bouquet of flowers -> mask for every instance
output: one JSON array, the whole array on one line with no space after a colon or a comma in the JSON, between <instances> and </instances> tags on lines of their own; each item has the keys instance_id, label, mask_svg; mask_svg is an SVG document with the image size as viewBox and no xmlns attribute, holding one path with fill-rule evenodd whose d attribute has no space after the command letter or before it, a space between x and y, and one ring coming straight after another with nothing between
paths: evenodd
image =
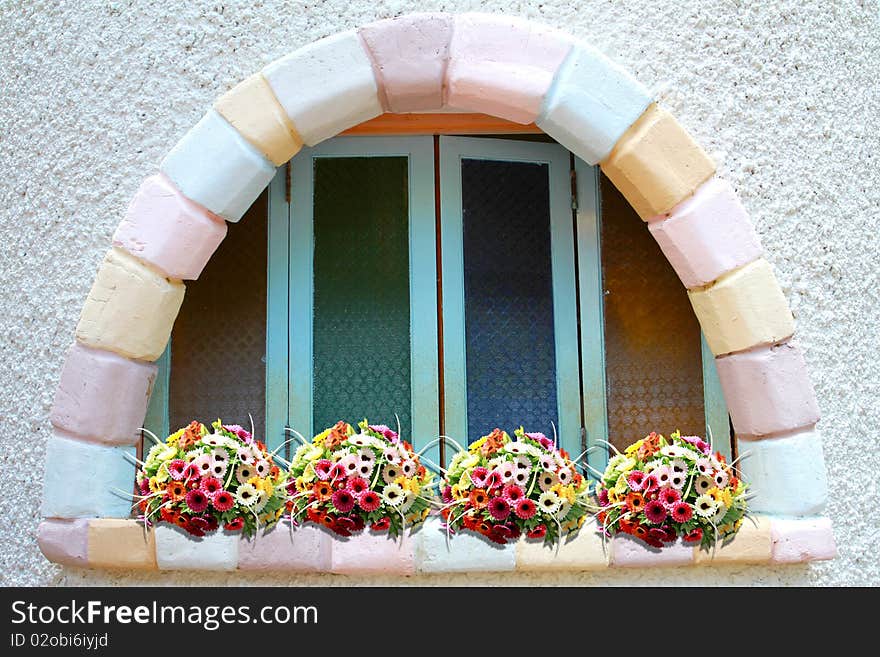
<instances>
[{"instance_id":1,"label":"bouquet of flowers","mask_svg":"<svg viewBox=\"0 0 880 657\"><path fill-rule=\"evenodd\" d=\"M285 511L287 499L286 484L287 474L274 464L264 444L238 425L223 425L219 419L209 428L196 421L168 436L164 442L157 442L149 451L136 476L141 495L138 504L146 524L162 521L179 526L194 536L202 536L221 527L230 531L242 531L249 536L276 523Z\"/></svg>"},{"instance_id":2,"label":"bouquet of flowers","mask_svg":"<svg viewBox=\"0 0 880 657\"><path fill-rule=\"evenodd\" d=\"M462 528L477 532L499 545L516 539L523 533L530 538L552 543L564 534L580 529L588 513L589 483L578 471L565 450L557 449L554 442L541 433L527 433L521 427L514 432L515 440L497 428L454 456L448 468L442 493L444 505L441 513L449 529L456 530Z\"/></svg>"},{"instance_id":3,"label":"bouquet of flowers","mask_svg":"<svg viewBox=\"0 0 880 657\"><path fill-rule=\"evenodd\" d=\"M595 492L601 511L597 516L599 529L608 536L621 532L635 536L655 548L673 542L680 536L687 543L698 543L706 549L718 540L733 535L739 528L747 511L746 486L720 453L711 454L711 446L699 437L683 436L676 432L667 437L652 433L611 458Z\"/></svg>"},{"instance_id":4,"label":"bouquet of flowers","mask_svg":"<svg viewBox=\"0 0 880 657\"><path fill-rule=\"evenodd\" d=\"M322 525L341 536L348 536L369 526L372 530L397 536L406 528L422 523L429 513L434 475L422 465L411 444L401 439L397 432L384 425L370 425L366 419L358 424L358 430L342 421L320 433L309 443L304 443L296 451L291 464L288 488L292 501L291 520L295 525L298 519Z\"/></svg>"}]
</instances>

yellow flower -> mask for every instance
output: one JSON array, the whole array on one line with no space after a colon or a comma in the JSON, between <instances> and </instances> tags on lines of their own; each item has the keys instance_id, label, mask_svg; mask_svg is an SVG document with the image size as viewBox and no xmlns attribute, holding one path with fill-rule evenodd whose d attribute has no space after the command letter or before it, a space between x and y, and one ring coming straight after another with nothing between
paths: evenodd
<instances>
[{"instance_id":1,"label":"yellow flower","mask_svg":"<svg viewBox=\"0 0 880 657\"><path fill-rule=\"evenodd\" d=\"M298 492L303 492L310 488L309 484L305 481L304 477L301 476L295 479L295 486Z\"/></svg>"},{"instance_id":2,"label":"yellow flower","mask_svg":"<svg viewBox=\"0 0 880 657\"><path fill-rule=\"evenodd\" d=\"M725 506L729 509L733 506L733 497L730 492L729 488L725 488L721 493L721 500Z\"/></svg>"},{"instance_id":3,"label":"yellow flower","mask_svg":"<svg viewBox=\"0 0 880 657\"><path fill-rule=\"evenodd\" d=\"M645 440L641 439L633 444L626 448L625 452L626 456L630 456L636 453L642 445Z\"/></svg>"},{"instance_id":4,"label":"yellow flower","mask_svg":"<svg viewBox=\"0 0 880 657\"><path fill-rule=\"evenodd\" d=\"M470 445L469 451L473 453L479 452L480 447L486 442L488 437L484 436Z\"/></svg>"},{"instance_id":5,"label":"yellow flower","mask_svg":"<svg viewBox=\"0 0 880 657\"><path fill-rule=\"evenodd\" d=\"M149 487L151 492L159 492L163 488L160 483L155 476L149 479Z\"/></svg>"},{"instance_id":6,"label":"yellow flower","mask_svg":"<svg viewBox=\"0 0 880 657\"><path fill-rule=\"evenodd\" d=\"M722 496L719 490L715 486L714 488L709 489L706 494L712 497L716 504L722 502Z\"/></svg>"},{"instance_id":7,"label":"yellow flower","mask_svg":"<svg viewBox=\"0 0 880 657\"><path fill-rule=\"evenodd\" d=\"M305 468L301 477L304 482L309 483L313 482L316 478L316 474L313 463L309 463Z\"/></svg>"},{"instance_id":8,"label":"yellow flower","mask_svg":"<svg viewBox=\"0 0 880 657\"><path fill-rule=\"evenodd\" d=\"M466 491L457 484L456 484L451 487L451 492L453 499L457 500L461 500L467 497Z\"/></svg>"},{"instance_id":9,"label":"yellow flower","mask_svg":"<svg viewBox=\"0 0 880 657\"><path fill-rule=\"evenodd\" d=\"M166 440L166 443L169 445L176 446L180 437L184 434L186 428L182 428L169 436Z\"/></svg>"},{"instance_id":10,"label":"yellow flower","mask_svg":"<svg viewBox=\"0 0 880 657\"><path fill-rule=\"evenodd\" d=\"M616 483L614 489L618 495L622 495L626 493L628 485L625 475L621 474L618 478Z\"/></svg>"},{"instance_id":11,"label":"yellow flower","mask_svg":"<svg viewBox=\"0 0 880 657\"><path fill-rule=\"evenodd\" d=\"M164 483L168 481L170 477L170 474L167 468L167 462L164 462L160 467L157 472L155 476L156 481L160 483Z\"/></svg>"},{"instance_id":12,"label":"yellow flower","mask_svg":"<svg viewBox=\"0 0 880 657\"><path fill-rule=\"evenodd\" d=\"M323 431L314 437L312 442L314 445L318 445L323 446L324 442L326 438L332 431L332 427Z\"/></svg>"},{"instance_id":13,"label":"yellow flower","mask_svg":"<svg viewBox=\"0 0 880 657\"><path fill-rule=\"evenodd\" d=\"M619 501L619 498L614 488L609 488L611 489L608 489L609 500L611 503L615 503Z\"/></svg>"}]
</instances>

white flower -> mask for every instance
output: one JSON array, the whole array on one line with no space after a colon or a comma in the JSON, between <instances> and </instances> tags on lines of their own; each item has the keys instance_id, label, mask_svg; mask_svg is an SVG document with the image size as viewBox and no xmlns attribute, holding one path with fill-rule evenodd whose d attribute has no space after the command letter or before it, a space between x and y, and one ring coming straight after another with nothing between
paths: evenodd
<instances>
[{"instance_id":1,"label":"white flower","mask_svg":"<svg viewBox=\"0 0 880 657\"><path fill-rule=\"evenodd\" d=\"M208 476L212 470L213 460L209 454L203 454L196 458L193 462L197 469L200 476Z\"/></svg>"},{"instance_id":2,"label":"white flower","mask_svg":"<svg viewBox=\"0 0 880 657\"><path fill-rule=\"evenodd\" d=\"M373 449L365 447L358 450L357 454L358 458L362 462L368 462L373 463L376 459L376 455Z\"/></svg>"},{"instance_id":3,"label":"white flower","mask_svg":"<svg viewBox=\"0 0 880 657\"><path fill-rule=\"evenodd\" d=\"M347 442L351 445L362 447L367 445L367 440L368 436L362 433L358 433L347 438Z\"/></svg>"},{"instance_id":4,"label":"white flower","mask_svg":"<svg viewBox=\"0 0 880 657\"><path fill-rule=\"evenodd\" d=\"M559 452L554 452L554 458L558 468L562 468L568 466L566 461Z\"/></svg>"},{"instance_id":5,"label":"white flower","mask_svg":"<svg viewBox=\"0 0 880 657\"><path fill-rule=\"evenodd\" d=\"M213 461L211 472L212 476L216 477L222 480L226 475L228 468L228 463L221 461Z\"/></svg>"},{"instance_id":6,"label":"white flower","mask_svg":"<svg viewBox=\"0 0 880 657\"><path fill-rule=\"evenodd\" d=\"M668 445L660 448L660 453L665 456L672 458L681 458L689 456L691 453L690 451L679 446L673 445Z\"/></svg>"},{"instance_id":7,"label":"white flower","mask_svg":"<svg viewBox=\"0 0 880 657\"><path fill-rule=\"evenodd\" d=\"M669 485L674 488L678 490L682 490L687 480L687 475L683 473L672 473L669 478Z\"/></svg>"},{"instance_id":8,"label":"white flower","mask_svg":"<svg viewBox=\"0 0 880 657\"><path fill-rule=\"evenodd\" d=\"M505 444L503 448L504 451L515 454L524 454L526 451L524 444L516 441L512 441Z\"/></svg>"},{"instance_id":9,"label":"white flower","mask_svg":"<svg viewBox=\"0 0 880 657\"><path fill-rule=\"evenodd\" d=\"M560 508L561 501L558 495L554 492L550 490L545 490L539 497L537 507L543 512L549 515L555 514Z\"/></svg>"},{"instance_id":10,"label":"white flower","mask_svg":"<svg viewBox=\"0 0 880 657\"><path fill-rule=\"evenodd\" d=\"M548 471L544 471L538 475L538 484L542 491L549 491L552 487L558 483L558 479L555 473Z\"/></svg>"},{"instance_id":11,"label":"white flower","mask_svg":"<svg viewBox=\"0 0 880 657\"><path fill-rule=\"evenodd\" d=\"M716 513L716 501L709 495L704 494L697 497L694 506L696 514L704 518L709 518Z\"/></svg>"},{"instance_id":12,"label":"white flower","mask_svg":"<svg viewBox=\"0 0 880 657\"><path fill-rule=\"evenodd\" d=\"M671 473L675 473L688 474L689 468L686 461L682 459L675 459L669 464L669 468Z\"/></svg>"},{"instance_id":13,"label":"white flower","mask_svg":"<svg viewBox=\"0 0 880 657\"><path fill-rule=\"evenodd\" d=\"M556 474L561 484L566 485L570 483L572 479L572 474L570 469L566 468L561 468Z\"/></svg>"},{"instance_id":14,"label":"white flower","mask_svg":"<svg viewBox=\"0 0 880 657\"><path fill-rule=\"evenodd\" d=\"M265 491L260 491L259 494L257 503L254 508L255 513L260 513L264 509L268 502L270 498L269 494Z\"/></svg>"},{"instance_id":15,"label":"white flower","mask_svg":"<svg viewBox=\"0 0 880 657\"><path fill-rule=\"evenodd\" d=\"M211 457L214 462L228 462L229 458L229 453L224 447L218 447L213 449L211 453Z\"/></svg>"},{"instance_id":16,"label":"white flower","mask_svg":"<svg viewBox=\"0 0 880 657\"><path fill-rule=\"evenodd\" d=\"M217 447L225 444L225 437L221 434L213 433L202 437L201 440L202 443L213 447Z\"/></svg>"},{"instance_id":17,"label":"white flower","mask_svg":"<svg viewBox=\"0 0 880 657\"><path fill-rule=\"evenodd\" d=\"M397 478L401 476L401 470L396 464L390 463L384 466L382 473L382 477L384 482L389 485L393 483Z\"/></svg>"},{"instance_id":18,"label":"white flower","mask_svg":"<svg viewBox=\"0 0 880 657\"><path fill-rule=\"evenodd\" d=\"M505 461L502 457L496 457L488 461L487 466L488 469L491 470L495 469Z\"/></svg>"},{"instance_id":19,"label":"white flower","mask_svg":"<svg viewBox=\"0 0 880 657\"><path fill-rule=\"evenodd\" d=\"M417 495L412 491L406 491L404 495L404 501L400 508L401 513L406 513L413 505L417 499Z\"/></svg>"},{"instance_id":20,"label":"white flower","mask_svg":"<svg viewBox=\"0 0 880 657\"><path fill-rule=\"evenodd\" d=\"M338 449L340 450L333 451L330 456L330 460L334 462L334 463L339 461L349 455L351 453L346 449Z\"/></svg>"},{"instance_id":21,"label":"white flower","mask_svg":"<svg viewBox=\"0 0 880 657\"><path fill-rule=\"evenodd\" d=\"M253 464L253 468L256 476L263 477L267 476L270 470L270 464L265 460L262 459L257 461Z\"/></svg>"},{"instance_id":22,"label":"white flower","mask_svg":"<svg viewBox=\"0 0 880 657\"><path fill-rule=\"evenodd\" d=\"M694 487L698 495L702 495L709 491L710 489L714 487L714 481L706 476L700 476L695 480Z\"/></svg>"},{"instance_id":23,"label":"white flower","mask_svg":"<svg viewBox=\"0 0 880 657\"><path fill-rule=\"evenodd\" d=\"M369 480L372 476L374 468L373 462L362 461L358 463L357 471L359 476L365 479Z\"/></svg>"},{"instance_id":24,"label":"white flower","mask_svg":"<svg viewBox=\"0 0 880 657\"><path fill-rule=\"evenodd\" d=\"M697 472L703 475L707 475L711 474L712 470L711 462L705 458L701 458L696 460L695 465Z\"/></svg>"},{"instance_id":25,"label":"white flower","mask_svg":"<svg viewBox=\"0 0 880 657\"><path fill-rule=\"evenodd\" d=\"M236 469L236 478L239 484L246 484L248 480L255 476L255 472L253 467L249 464L245 463L241 463Z\"/></svg>"},{"instance_id":26,"label":"white flower","mask_svg":"<svg viewBox=\"0 0 880 657\"><path fill-rule=\"evenodd\" d=\"M384 450L383 455L384 459L391 464L397 464L400 459L397 450L393 447L389 447Z\"/></svg>"},{"instance_id":27,"label":"white flower","mask_svg":"<svg viewBox=\"0 0 880 657\"><path fill-rule=\"evenodd\" d=\"M547 454L543 454L539 459L539 463L540 467L544 470L550 470L554 469L554 460L551 455Z\"/></svg>"},{"instance_id":28,"label":"white flower","mask_svg":"<svg viewBox=\"0 0 880 657\"><path fill-rule=\"evenodd\" d=\"M386 485L383 491L383 499L390 505L395 507L400 505L405 501L406 497L404 490L399 485L391 482L390 484Z\"/></svg>"},{"instance_id":29,"label":"white flower","mask_svg":"<svg viewBox=\"0 0 880 657\"><path fill-rule=\"evenodd\" d=\"M565 499L561 499L560 507L556 514L557 520L563 520L568 514L571 508L571 504Z\"/></svg>"},{"instance_id":30,"label":"white flower","mask_svg":"<svg viewBox=\"0 0 880 657\"><path fill-rule=\"evenodd\" d=\"M522 487L526 485L529 480L530 470L520 469L516 469L513 476L513 482Z\"/></svg>"},{"instance_id":31,"label":"white flower","mask_svg":"<svg viewBox=\"0 0 880 657\"><path fill-rule=\"evenodd\" d=\"M670 477L670 471L668 467L664 465L661 465L654 470L653 473L656 478L660 487L668 486Z\"/></svg>"},{"instance_id":32,"label":"white flower","mask_svg":"<svg viewBox=\"0 0 880 657\"><path fill-rule=\"evenodd\" d=\"M497 470L501 478L504 483L509 483L513 477L513 476L516 471L516 465L512 462L508 461L500 464L497 468Z\"/></svg>"},{"instance_id":33,"label":"white flower","mask_svg":"<svg viewBox=\"0 0 880 657\"><path fill-rule=\"evenodd\" d=\"M408 478L413 476L416 470L416 464L411 460L404 460L400 465L400 469L403 475Z\"/></svg>"},{"instance_id":34,"label":"white flower","mask_svg":"<svg viewBox=\"0 0 880 657\"><path fill-rule=\"evenodd\" d=\"M236 500L241 504L249 507L255 504L259 501L260 495L256 488L252 484L244 483L239 486L236 492Z\"/></svg>"},{"instance_id":35,"label":"white flower","mask_svg":"<svg viewBox=\"0 0 880 657\"><path fill-rule=\"evenodd\" d=\"M651 474L657 469L660 465L658 461L649 461L643 466L642 470L646 475Z\"/></svg>"},{"instance_id":36,"label":"white flower","mask_svg":"<svg viewBox=\"0 0 880 657\"><path fill-rule=\"evenodd\" d=\"M530 470L532 466L532 461L527 455L521 454L514 459L514 463L517 469Z\"/></svg>"},{"instance_id":37,"label":"white flower","mask_svg":"<svg viewBox=\"0 0 880 657\"><path fill-rule=\"evenodd\" d=\"M714 474L714 482L716 487L720 489L724 488L728 485L729 481L729 476L724 470L720 470Z\"/></svg>"},{"instance_id":38,"label":"white flower","mask_svg":"<svg viewBox=\"0 0 880 657\"><path fill-rule=\"evenodd\" d=\"M360 463L356 454L350 454L339 461L345 472L345 476L351 476L357 473L359 464Z\"/></svg>"},{"instance_id":39,"label":"white flower","mask_svg":"<svg viewBox=\"0 0 880 657\"><path fill-rule=\"evenodd\" d=\"M728 511L727 507L722 503L717 503L717 508L715 513L710 519L710 521L717 526L721 523L724 517Z\"/></svg>"},{"instance_id":40,"label":"white flower","mask_svg":"<svg viewBox=\"0 0 880 657\"><path fill-rule=\"evenodd\" d=\"M255 459L253 457L251 452L249 448L245 447L242 447L237 450L237 457L240 462L248 464L252 463Z\"/></svg>"},{"instance_id":41,"label":"white flower","mask_svg":"<svg viewBox=\"0 0 880 657\"><path fill-rule=\"evenodd\" d=\"M525 453L536 458L540 457L544 453L539 448L534 445L528 443L524 443L524 449Z\"/></svg>"}]
</instances>

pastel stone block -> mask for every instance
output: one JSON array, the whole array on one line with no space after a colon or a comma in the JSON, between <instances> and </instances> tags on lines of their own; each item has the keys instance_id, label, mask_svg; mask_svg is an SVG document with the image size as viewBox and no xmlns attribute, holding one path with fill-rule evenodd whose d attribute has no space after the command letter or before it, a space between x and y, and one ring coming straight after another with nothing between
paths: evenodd
<instances>
[{"instance_id":1,"label":"pastel stone block","mask_svg":"<svg viewBox=\"0 0 880 657\"><path fill-rule=\"evenodd\" d=\"M178 281L169 280L160 273L140 262L124 250L114 248L107 253L85 302L76 331L76 339L90 347L113 351L125 357L141 360L155 361L163 352L170 336L171 330L184 297L185 287Z\"/></svg>"},{"instance_id":2,"label":"pastel stone block","mask_svg":"<svg viewBox=\"0 0 880 657\"><path fill-rule=\"evenodd\" d=\"M827 482L820 434L813 430L805 430L781 437L755 441L738 440L738 450L740 455L743 478L749 485L749 491L755 495L750 502L750 508L753 513L765 513L778 515L799 516L819 515L825 507L827 498Z\"/></svg>"},{"instance_id":3,"label":"pastel stone block","mask_svg":"<svg viewBox=\"0 0 880 657\"><path fill-rule=\"evenodd\" d=\"M535 122L556 73L573 46L572 38L557 30L516 17L484 14L463 14L455 17L446 78L447 92L446 105L459 110L484 113L522 124Z\"/></svg>"},{"instance_id":4,"label":"pastel stone block","mask_svg":"<svg viewBox=\"0 0 880 657\"><path fill-rule=\"evenodd\" d=\"M647 224L651 233L682 282L688 289L707 285L724 274L741 267L761 257L763 250L752 223L732 187L726 181L713 177L698 188L694 195L675 207L668 216L660 215L660 221L653 221Z\"/></svg>"},{"instance_id":5,"label":"pastel stone block","mask_svg":"<svg viewBox=\"0 0 880 657\"><path fill-rule=\"evenodd\" d=\"M327 37L303 47L267 66L263 72L276 97L295 126L305 144L312 146L337 134L346 129L380 115L383 111L371 61L356 31L352 30Z\"/></svg>"},{"instance_id":6,"label":"pastel stone block","mask_svg":"<svg viewBox=\"0 0 880 657\"><path fill-rule=\"evenodd\" d=\"M819 419L819 410L815 394L802 353L795 344L785 343L731 355L716 359L716 366L723 391L737 435L744 437L758 437L813 426Z\"/></svg>"},{"instance_id":7,"label":"pastel stone block","mask_svg":"<svg viewBox=\"0 0 880 657\"><path fill-rule=\"evenodd\" d=\"M672 115L661 109L655 104L651 104L636 122L626 130L606 159L601 162L601 167L604 172L642 218L646 220L659 214L665 214L690 195L715 173L715 164Z\"/></svg>"},{"instance_id":8,"label":"pastel stone block","mask_svg":"<svg viewBox=\"0 0 880 657\"><path fill-rule=\"evenodd\" d=\"M452 18L449 14L416 13L389 20L378 21L361 28L360 33L370 53L379 85L379 94L385 110L396 113L413 112L441 109L443 102L443 82L447 64L449 44L452 33Z\"/></svg>"},{"instance_id":9,"label":"pastel stone block","mask_svg":"<svg viewBox=\"0 0 880 657\"><path fill-rule=\"evenodd\" d=\"M763 259L759 259L718 279L713 285L703 289L688 291L688 295L711 351L718 356L764 344L779 342L790 337L794 331L794 321L786 300L769 263Z\"/></svg>"},{"instance_id":10,"label":"pastel stone block","mask_svg":"<svg viewBox=\"0 0 880 657\"><path fill-rule=\"evenodd\" d=\"M521 538L516 544L516 552L515 561L517 570L536 571L569 571L605 569L608 565L608 554L607 545L603 545L602 537L591 527L584 527L573 536L565 538L557 546L546 546L542 540L532 540Z\"/></svg>"},{"instance_id":11,"label":"pastel stone block","mask_svg":"<svg viewBox=\"0 0 880 657\"><path fill-rule=\"evenodd\" d=\"M696 564L756 563L766 563L770 561L772 549L771 526L771 519L765 516L757 516L752 519L746 518L740 528L731 539L716 544L714 551L711 547L705 550L696 545L695 549Z\"/></svg>"},{"instance_id":12,"label":"pastel stone block","mask_svg":"<svg viewBox=\"0 0 880 657\"><path fill-rule=\"evenodd\" d=\"M49 561L63 565L83 567L88 565L88 520L84 519L69 520L55 519L48 519L40 522L37 529L37 543L42 553Z\"/></svg>"},{"instance_id":13,"label":"pastel stone block","mask_svg":"<svg viewBox=\"0 0 880 657\"><path fill-rule=\"evenodd\" d=\"M826 516L816 518L792 519L773 518L772 529L772 560L776 563L793 563L822 560L831 560L837 556L837 549L833 535L831 521Z\"/></svg>"},{"instance_id":14,"label":"pastel stone block","mask_svg":"<svg viewBox=\"0 0 880 657\"><path fill-rule=\"evenodd\" d=\"M169 278L191 280L197 279L204 267L227 233L226 223L220 218L183 196L165 176L160 174L146 179L141 185L130 204L125 216L114 233L113 244L162 270Z\"/></svg>"},{"instance_id":15,"label":"pastel stone block","mask_svg":"<svg viewBox=\"0 0 880 657\"><path fill-rule=\"evenodd\" d=\"M625 534L617 534L609 541L610 557L610 565L614 567L673 567L693 564L695 558L693 546L684 544L680 539L673 544L665 544L662 549L653 548L641 541Z\"/></svg>"},{"instance_id":16,"label":"pastel stone block","mask_svg":"<svg viewBox=\"0 0 880 657\"><path fill-rule=\"evenodd\" d=\"M258 73L246 79L220 97L215 103L214 108L252 145L277 166L288 162L302 147L302 140L262 74Z\"/></svg>"},{"instance_id":17,"label":"pastel stone block","mask_svg":"<svg viewBox=\"0 0 880 657\"><path fill-rule=\"evenodd\" d=\"M133 457L135 453L134 447L112 447L81 441L62 434L56 431L47 444L44 476L43 499L41 511L43 517L53 518L104 517L129 517L132 503L130 495L134 486L134 464L125 456Z\"/></svg>"},{"instance_id":18,"label":"pastel stone block","mask_svg":"<svg viewBox=\"0 0 880 657\"><path fill-rule=\"evenodd\" d=\"M543 109L536 122L539 127L587 163L594 165L608 155L621 136L642 114L652 100L648 90L623 69L586 43L578 43L573 48L556 75L554 83L546 97Z\"/></svg>"},{"instance_id":19,"label":"pastel stone block","mask_svg":"<svg viewBox=\"0 0 880 657\"><path fill-rule=\"evenodd\" d=\"M266 572L283 570L294 572L327 572L331 570L333 540L327 532L309 524L304 524L291 532L287 526L278 526L264 534L259 534L256 538L246 539L242 538L240 542L238 568L242 570Z\"/></svg>"},{"instance_id":20,"label":"pastel stone block","mask_svg":"<svg viewBox=\"0 0 880 657\"><path fill-rule=\"evenodd\" d=\"M511 571L515 569L517 547L513 543L503 546L497 545L470 531L461 531L451 535L447 542L447 535L436 518L430 518L416 536L417 540L415 548L417 568L419 572L426 573Z\"/></svg>"},{"instance_id":21,"label":"pastel stone block","mask_svg":"<svg viewBox=\"0 0 880 657\"><path fill-rule=\"evenodd\" d=\"M413 545L414 539L407 531L394 540L386 533L377 533L367 530L347 538L331 537L332 547L332 560L331 569L333 573L344 574L383 574L410 575L415 572Z\"/></svg>"},{"instance_id":22,"label":"pastel stone block","mask_svg":"<svg viewBox=\"0 0 880 657\"><path fill-rule=\"evenodd\" d=\"M161 570L205 570L228 571L235 570L238 563L240 538L239 533L228 532L221 529L202 537L194 537L177 527L171 527L159 522L154 528L156 547L157 566Z\"/></svg>"},{"instance_id":23,"label":"pastel stone block","mask_svg":"<svg viewBox=\"0 0 880 657\"><path fill-rule=\"evenodd\" d=\"M142 523L132 519L94 519L89 521L88 532L88 553L89 565L95 567L138 569L157 569L155 537L154 531L146 529Z\"/></svg>"},{"instance_id":24,"label":"pastel stone block","mask_svg":"<svg viewBox=\"0 0 880 657\"><path fill-rule=\"evenodd\" d=\"M160 165L160 169L186 197L230 222L237 222L268 184L274 175L275 167L214 109L210 109L200 120L169 152Z\"/></svg>"},{"instance_id":25,"label":"pastel stone block","mask_svg":"<svg viewBox=\"0 0 880 657\"><path fill-rule=\"evenodd\" d=\"M112 445L131 445L137 441L137 430L143 423L157 370L154 364L130 360L108 351L92 349L75 342L68 351L62 371L50 418L54 426L79 438Z\"/></svg>"}]
</instances>

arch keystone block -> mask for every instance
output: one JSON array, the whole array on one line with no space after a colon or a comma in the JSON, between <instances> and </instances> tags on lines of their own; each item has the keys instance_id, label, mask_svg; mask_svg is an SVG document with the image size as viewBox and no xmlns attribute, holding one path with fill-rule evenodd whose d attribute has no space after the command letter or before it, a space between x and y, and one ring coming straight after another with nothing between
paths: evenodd
<instances>
[{"instance_id":1,"label":"arch keystone block","mask_svg":"<svg viewBox=\"0 0 880 657\"><path fill-rule=\"evenodd\" d=\"M215 110L211 109L200 120L169 152L160 165L160 169L186 197L230 222L237 222L272 179L276 168Z\"/></svg>"},{"instance_id":2,"label":"arch keystone block","mask_svg":"<svg viewBox=\"0 0 880 657\"><path fill-rule=\"evenodd\" d=\"M206 264L227 233L226 223L218 216L214 215L182 195L164 175L160 174L148 178L142 183L129 206L125 216L114 233L112 243L163 271L169 278L191 280L197 279Z\"/></svg>"},{"instance_id":3,"label":"arch keystone block","mask_svg":"<svg viewBox=\"0 0 880 657\"><path fill-rule=\"evenodd\" d=\"M801 351L792 343L784 343L716 359L717 372L737 435L752 438L814 426L818 421L820 415L816 398Z\"/></svg>"},{"instance_id":4,"label":"arch keystone block","mask_svg":"<svg viewBox=\"0 0 880 657\"><path fill-rule=\"evenodd\" d=\"M146 569L157 569L156 555L155 532L145 529L143 524L133 519L94 519L89 521L88 530L88 553L89 565L96 567Z\"/></svg>"},{"instance_id":5,"label":"arch keystone block","mask_svg":"<svg viewBox=\"0 0 880 657\"><path fill-rule=\"evenodd\" d=\"M84 519L67 520L63 519L48 519L40 522L37 531L37 543L42 553L49 561L63 565L83 567L88 566L88 520Z\"/></svg>"},{"instance_id":6,"label":"arch keystone block","mask_svg":"<svg viewBox=\"0 0 880 657\"><path fill-rule=\"evenodd\" d=\"M76 331L77 340L88 346L113 351L126 357L141 360L155 361L162 353L169 338L173 323L183 300L185 289L182 283L170 280L140 262L124 250L114 248L107 253L84 305Z\"/></svg>"},{"instance_id":7,"label":"arch keystone block","mask_svg":"<svg viewBox=\"0 0 880 657\"><path fill-rule=\"evenodd\" d=\"M378 116L383 112L371 61L356 31L352 30L327 37L303 47L267 66L261 72L306 145L312 146L348 128Z\"/></svg>"},{"instance_id":8,"label":"arch keystone block","mask_svg":"<svg viewBox=\"0 0 880 657\"><path fill-rule=\"evenodd\" d=\"M818 516L825 508L827 497L827 483L820 435L817 431L807 430L754 442L737 438L742 470L751 490L755 495L749 504L752 512L792 516Z\"/></svg>"},{"instance_id":9,"label":"arch keystone block","mask_svg":"<svg viewBox=\"0 0 880 657\"><path fill-rule=\"evenodd\" d=\"M539 127L587 163L594 165L608 155L623 133L640 117L652 100L648 90L625 71L589 45L580 43L575 45L559 70L545 101L544 107L536 122Z\"/></svg>"},{"instance_id":10,"label":"arch keystone block","mask_svg":"<svg viewBox=\"0 0 880 657\"><path fill-rule=\"evenodd\" d=\"M446 69L453 21L451 15L435 13L417 13L389 20L385 20L367 25L359 31L372 57L377 79L380 83L380 96L384 95L383 107L388 111L398 113L440 109L443 104L443 82Z\"/></svg>"},{"instance_id":11,"label":"arch keystone block","mask_svg":"<svg viewBox=\"0 0 880 657\"><path fill-rule=\"evenodd\" d=\"M783 293L768 262L763 259L759 259L718 279L713 285L703 289L687 291L689 298L713 354L718 356L764 344L778 342L788 338L794 333L794 321Z\"/></svg>"},{"instance_id":12,"label":"arch keystone block","mask_svg":"<svg viewBox=\"0 0 880 657\"><path fill-rule=\"evenodd\" d=\"M837 555L837 550L834 538L830 519L825 517L818 518L792 519L773 518L772 527L772 562L777 563L796 563L808 561L827 560L834 559Z\"/></svg>"},{"instance_id":13,"label":"arch keystone block","mask_svg":"<svg viewBox=\"0 0 880 657\"><path fill-rule=\"evenodd\" d=\"M134 447L111 447L77 440L56 430L47 446L41 514L46 518L115 517L129 517L131 509L131 501L124 495L134 489L134 465L124 455L135 455Z\"/></svg>"},{"instance_id":14,"label":"arch keystone block","mask_svg":"<svg viewBox=\"0 0 880 657\"><path fill-rule=\"evenodd\" d=\"M137 441L136 431L143 423L157 371L155 364L133 361L110 352L92 349L75 342L68 351L50 416L51 423L56 427L79 438L112 445L131 445Z\"/></svg>"},{"instance_id":15,"label":"arch keystone block","mask_svg":"<svg viewBox=\"0 0 880 657\"><path fill-rule=\"evenodd\" d=\"M554 76L573 46L573 39L564 33L520 18L475 13L455 16L446 78L447 92L446 105L461 110L484 113L524 124L532 123L538 116L545 96L552 83Z\"/></svg>"},{"instance_id":16,"label":"arch keystone block","mask_svg":"<svg viewBox=\"0 0 880 657\"><path fill-rule=\"evenodd\" d=\"M684 285L689 289L707 285L724 274L747 264L761 257L763 251L760 241L746 212L729 183L718 178L712 178L697 189L694 195L672 209L668 217L660 216L658 221L653 220L648 224L648 228Z\"/></svg>"},{"instance_id":17,"label":"arch keystone block","mask_svg":"<svg viewBox=\"0 0 880 657\"><path fill-rule=\"evenodd\" d=\"M542 540L532 540L521 538L516 544L516 553L515 557L516 569L525 571L592 570L604 569L608 567L608 555L601 536L591 528L585 527L572 537L563 538L558 548L545 545Z\"/></svg>"},{"instance_id":18,"label":"arch keystone block","mask_svg":"<svg viewBox=\"0 0 880 657\"><path fill-rule=\"evenodd\" d=\"M221 96L215 103L214 108L222 116L251 144L276 166L286 163L302 148L302 140L269 86L262 74L258 73L246 79Z\"/></svg>"},{"instance_id":19,"label":"arch keystone block","mask_svg":"<svg viewBox=\"0 0 880 657\"><path fill-rule=\"evenodd\" d=\"M715 173L715 164L673 116L652 103L631 127L626 130L606 159L599 163L602 170L644 220L666 213L690 195Z\"/></svg>"}]
</instances>

